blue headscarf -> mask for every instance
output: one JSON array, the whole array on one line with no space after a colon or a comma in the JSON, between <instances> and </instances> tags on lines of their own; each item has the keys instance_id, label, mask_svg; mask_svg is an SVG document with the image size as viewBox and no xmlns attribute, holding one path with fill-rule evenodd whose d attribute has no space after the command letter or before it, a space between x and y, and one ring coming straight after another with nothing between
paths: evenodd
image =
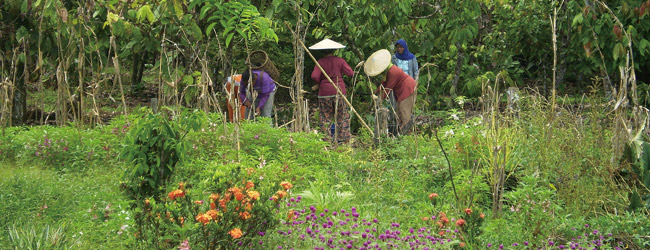
<instances>
[{"instance_id":1,"label":"blue headscarf","mask_svg":"<svg viewBox=\"0 0 650 250\"><path fill-rule=\"evenodd\" d=\"M415 55L411 53L408 49L408 47L405 40L403 39L399 39L395 44L395 45L399 44L400 45L404 48L404 52L401 54L397 53L395 54L398 59L403 60L410 60L416 57L415 56Z\"/></svg>"}]
</instances>

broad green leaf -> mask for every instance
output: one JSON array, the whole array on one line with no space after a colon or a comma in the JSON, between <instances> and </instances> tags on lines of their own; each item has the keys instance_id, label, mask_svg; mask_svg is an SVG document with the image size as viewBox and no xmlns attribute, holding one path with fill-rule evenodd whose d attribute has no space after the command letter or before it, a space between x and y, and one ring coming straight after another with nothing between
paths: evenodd
<instances>
[{"instance_id":1,"label":"broad green leaf","mask_svg":"<svg viewBox=\"0 0 650 250\"><path fill-rule=\"evenodd\" d=\"M26 13L28 10L28 1L23 1L20 8L21 13Z\"/></svg>"},{"instance_id":2,"label":"broad green leaf","mask_svg":"<svg viewBox=\"0 0 650 250\"><path fill-rule=\"evenodd\" d=\"M232 39L234 35L234 33L230 33L227 37L226 40L225 45L226 43L226 47L229 47L230 42Z\"/></svg>"},{"instance_id":3,"label":"broad green leaf","mask_svg":"<svg viewBox=\"0 0 650 250\"><path fill-rule=\"evenodd\" d=\"M618 59L618 58L624 56L625 52L625 51L622 44L621 43L617 43L614 48L613 51L613 58L616 62Z\"/></svg>"},{"instance_id":4,"label":"broad green leaf","mask_svg":"<svg viewBox=\"0 0 650 250\"><path fill-rule=\"evenodd\" d=\"M218 23L212 23L210 24L209 24L205 31L205 32L208 37L211 33L212 34L214 26Z\"/></svg>"},{"instance_id":5,"label":"broad green leaf","mask_svg":"<svg viewBox=\"0 0 650 250\"><path fill-rule=\"evenodd\" d=\"M200 12L199 19L204 19L207 13L212 9L212 5L205 5L201 10Z\"/></svg>"},{"instance_id":6,"label":"broad green leaf","mask_svg":"<svg viewBox=\"0 0 650 250\"><path fill-rule=\"evenodd\" d=\"M582 24L583 22L583 17L582 13L580 13L576 15L573 19L572 23L572 27L574 27L579 24Z\"/></svg>"},{"instance_id":7,"label":"broad green leaf","mask_svg":"<svg viewBox=\"0 0 650 250\"><path fill-rule=\"evenodd\" d=\"M191 28L191 33L195 41L199 41L202 39L202 35L203 35L201 30L199 26L198 26L196 22L193 22Z\"/></svg>"},{"instance_id":8,"label":"broad green leaf","mask_svg":"<svg viewBox=\"0 0 650 250\"><path fill-rule=\"evenodd\" d=\"M646 52L650 49L650 42L648 40L644 39L642 39L639 44L639 51L642 56L645 56Z\"/></svg>"},{"instance_id":9,"label":"broad green leaf","mask_svg":"<svg viewBox=\"0 0 650 250\"><path fill-rule=\"evenodd\" d=\"M140 22L144 19L146 18L149 22L149 23L153 23L155 20L154 21L154 16L151 10L149 5L143 5L138 11L136 17L138 22Z\"/></svg>"},{"instance_id":10,"label":"broad green leaf","mask_svg":"<svg viewBox=\"0 0 650 250\"><path fill-rule=\"evenodd\" d=\"M180 1L178 0L174 0L173 3L174 9L177 17L180 19L183 17L184 13L183 7Z\"/></svg>"}]
</instances>

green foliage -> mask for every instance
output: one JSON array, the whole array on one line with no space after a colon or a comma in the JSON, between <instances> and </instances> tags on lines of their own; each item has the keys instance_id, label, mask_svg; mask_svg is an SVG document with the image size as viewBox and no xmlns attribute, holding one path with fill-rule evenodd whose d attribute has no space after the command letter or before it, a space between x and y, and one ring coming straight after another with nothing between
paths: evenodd
<instances>
[{"instance_id":1,"label":"green foliage","mask_svg":"<svg viewBox=\"0 0 650 250\"><path fill-rule=\"evenodd\" d=\"M34 225L30 225L25 228L17 228L13 225L9 230L10 246L11 249L24 249L28 250L47 249L66 249L69 244L65 232L65 226L59 226L59 227L50 229L50 225L46 225L41 229L37 229Z\"/></svg>"},{"instance_id":2,"label":"green foliage","mask_svg":"<svg viewBox=\"0 0 650 250\"><path fill-rule=\"evenodd\" d=\"M125 190L131 198L135 200L157 195L173 174L176 165L181 162L187 150L187 146L183 140L186 134L191 130L198 130L205 122L204 113L195 111L194 112L184 111L174 118L179 122L170 122L168 117L164 114L154 114L148 111L144 117L138 120L125 138L125 145L120 154L120 158L125 160L131 167L125 173Z\"/></svg>"},{"instance_id":3,"label":"green foliage","mask_svg":"<svg viewBox=\"0 0 650 250\"><path fill-rule=\"evenodd\" d=\"M226 47L230 47L232 39L236 34L245 39L249 40L254 38L258 38L262 40L267 39L271 39L277 42L278 37L273 30L273 24L271 20L265 17L261 16L256 7L252 5L247 1L228 1L224 2L217 0L198 0L191 3L190 7L197 5L203 5L200 10L199 19L207 21L207 26L205 29L205 34L211 34L216 26L220 27L225 38L225 43Z\"/></svg>"},{"instance_id":4,"label":"green foliage","mask_svg":"<svg viewBox=\"0 0 650 250\"><path fill-rule=\"evenodd\" d=\"M641 208L650 209L650 193L646 187L650 187L650 144L637 137L633 142L625 146L622 164L624 164L625 168L621 170L621 175L624 179L626 183L630 186L631 190L627 197L630 201L628 208L631 211L637 210Z\"/></svg>"},{"instance_id":5,"label":"green foliage","mask_svg":"<svg viewBox=\"0 0 650 250\"><path fill-rule=\"evenodd\" d=\"M103 247L118 248L130 241L130 236L119 229L130 225L129 214L123 211L127 206L122 200L118 185L120 168L97 165L76 171L62 172L30 165L15 166L8 162L0 162L0 187L3 191L0 197L3 201L0 206L0 245L8 249L27 249L40 242L40 249L94 249Z\"/></svg>"},{"instance_id":6,"label":"green foliage","mask_svg":"<svg viewBox=\"0 0 650 250\"><path fill-rule=\"evenodd\" d=\"M350 201L354 194L349 191L345 191L347 185L348 189L351 184L344 185L338 184L331 186L325 186L321 183L310 182L310 187L304 191L298 194L303 197L304 201L309 204L314 204L318 210L322 210L326 208L335 211L346 208L350 206Z\"/></svg>"}]
</instances>

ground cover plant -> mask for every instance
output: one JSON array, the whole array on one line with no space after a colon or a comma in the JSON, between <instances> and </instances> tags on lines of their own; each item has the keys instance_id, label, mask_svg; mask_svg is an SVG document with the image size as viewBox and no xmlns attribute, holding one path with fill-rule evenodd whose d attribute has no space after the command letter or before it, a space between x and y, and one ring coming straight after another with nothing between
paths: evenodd
<instances>
[{"instance_id":1,"label":"ground cover plant","mask_svg":"<svg viewBox=\"0 0 650 250\"><path fill-rule=\"evenodd\" d=\"M224 123L220 115L207 115L199 111L170 109L168 113L152 114L147 110L96 129L82 130L66 127L34 127L28 130L12 129L3 145L5 156L3 186L8 202L3 204L3 245L18 249L30 244L43 248L115 248L278 249L321 249L330 248L361 249L455 249L459 248L552 249L574 248L625 249L648 246L647 216L643 211L629 212L628 190L620 183L605 180L601 168L608 169L609 147L600 141L602 127L580 126L576 120L599 115L598 109L578 114L567 111L561 119L572 121L554 132L563 136L549 138L531 133L518 133L522 128L537 132L542 124L533 119L521 119L509 124L509 142L515 144L505 164L508 171L502 210L494 212L491 182L486 177L492 170L490 134L480 117L457 120L450 114L448 125L435 130L422 126L422 134L393 138L376 148L360 146L372 144L369 137L359 137L356 145L332 147L316 134L300 134L269 126L266 121L242 123L241 150L234 149L233 124ZM155 120L167 116L180 146L172 149L183 155L158 186L152 186L146 177L140 177L133 157L149 157L139 167L156 166L161 155L123 156L134 145L147 145L133 138L142 131L139 127ZM518 115L526 115L544 108L533 102ZM557 146L540 148L533 141L543 144L549 139ZM589 146L574 146L573 141L578 139ZM574 181L561 179L578 175ZM603 166L584 165L597 162Z\"/></svg>"},{"instance_id":2,"label":"ground cover plant","mask_svg":"<svg viewBox=\"0 0 650 250\"><path fill-rule=\"evenodd\" d=\"M286 1L210 0L165 1L49 0L27 1L9 0L0 3L0 226L0 249L650 249L650 178L649 109L650 0L455 1L314 0ZM361 73L368 55L379 49L393 49L396 40L404 38L420 64L412 132L401 136L386 135L393 127L379 109L392 107L387 101L378 103L374 91L380 82ZM355 75L344 78L351 106L351 142L335 145L315 128L319 118L318 99L308 75L316 65L308 46L328 37L347 46L335 52L353 68ZM253 49L265 53L277 85L273 118L229 119L226 109L240 105L222 87L228 77L248 69Z\"/></svg>"}]
</instances>

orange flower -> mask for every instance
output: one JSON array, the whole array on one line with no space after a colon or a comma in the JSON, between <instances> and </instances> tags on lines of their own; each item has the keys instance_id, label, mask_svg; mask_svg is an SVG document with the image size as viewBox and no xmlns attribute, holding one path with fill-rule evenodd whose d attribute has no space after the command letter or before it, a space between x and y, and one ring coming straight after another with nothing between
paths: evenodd
<instances>
[{"instance_id":1,"label":"orange flower","mask_svg":"<svg viewBox=\"0 0 650 250\"><path fill-rule=\"evenodd\" d=\"M428 221L429 219L429 217L422 217L423 222L424 221Z\"/></svg>"},{"instance_id":2,"label":"orange flower","mask_svg":"<svg viewBox=\"0 0 650 250\"><path fill-rule=\"evenodd\" d=\"M284 181L280 183L281 186L286 190L287 190L293 187L294 186L290 183L286 181Z\"/></svg>"},{"instance_id":3,"label":"orange flower","mask_svg":"<svg viewBox=\"0 0 650 250\"><path fill-rule=\"evenodd\" d=\"M232 229L229 233L233 239L237 239L241 237L242 235L242 231L238 228L234 228L236 229Z\"/></svg>"},{"instance_id":4,"label":"orange flower","mask_svg":"<svg viewBox=\"0 0 650 250\"><path fill-rule=\"evenodd\" d=\"M279 200L279 197L276 195L274 195L271 197L273 201L274 200L276 202L280 201Z\"/></svg>"},{"instance_id":5,"label":"orange flower","mask_svg":"<svg viewBox=\"0 0 650 250\"><path fill-rule=\"evenodd\" d=\"M250 218L251 216L249 212L243 211L245 212L240 212L239 215L242 220L246 220Z\"/></svg>"},{"instance_id":6,"label":"orange flower","mask_svg":"<svg viewBox=\"0 0 650 250\"><path fill-rule=\"evenodd\" d=\"M236 200L240 201L244 198L244 194L241 192L237 192L235 193L234 194L234 195L236 199Z\"/></svg>"},{"instance_id":7,"label":"orange flower","mask_svg":"<svg viewBox=\"0 0 650 250\"><path fill-rule=\"evenodd\" d=\"M183 190L185 186L185 183L183 182L179 182L179 188L177 189Z\"/></svg>"},{"instance_id":8,"label":"orange flower","mask_svg":"<svg viewBox=\"0 0 650 250\"><path fill-rule=\"evenodd\" d=\"M174 190L169 193L168 192L168 197L172 200L177 199L175 198L183 197L185 196L185 192L179 189L175 190Z\"/></svg>"},{"instance_id":9,"label":"orange flower","mask_svg":"<svg viewBox=\"0 0 650 250\"><path fill-rule=\"evenodd\" d=\"M178 219L181 225L184 224L184 217L179 217Z\"/></svg>"},{"instance_id":10,"label":"orange flower","mask_svg":"<svg viewBox=\"0 0 650 250\"><path fill-rule=\"evenodd\" d=\"M250 181L246 183L245 188L246 189L250 189L255 187L254 183Z\"/></svg>"},{"instance_id":11,"label":"orange flower","mask_svg":"<svg viewBox=\"0 0 650 250\"><path fill-rule=\"evenodd\" d=\"M198 205L205 203L203 202L205 201L200 200L196 201L193 202Z\"/></svg>"},{"instance_id":12,"label":"orange flower","mask_svg":"<svg viewBox=\"0 0 650 250\"><path fill-rule=\"evenodd\" d=\"M210 216L206 214L200 214L196 216L195 219L200 222L204 224L205 225L211 220L211 216Z\"/></svg>"},{"instance_id":13,"label":"orange flower","mask_svg":"<svg viewBox=\"0 0 650 250\"><path fill-rule=\"evenodd\" d=\"M448 224L449 220L446 216L444 216L440 218L438 225L441 227L442 227Z\"/></svg>"},{"instance_id":14,"label":"orange flower","mask_svg":"<svg viewBox=\"0 0 650 250\"><path fill-rule=\"evenodd\" d=\"M216 194L212 193L209 197L209 199L213 202L217 201L219 198L219 194Z\"/></svg>"},{"instance_id":15,"label":"orange flower","mask_svg":"<svg viewBox=\"0 0 650 250\"><path fill-rule=\"evenodd\" d=\"M295 213L293 210L289 210L287 214L287 219L288 221L292 221L294 217Z\"/></svg>"},{"instance_id":16,"label":"orange flower","mask_svg":"<svg viewBox=\"0 0 650 250\"><path fill-rule=\"evenodd\" d=\"M445 234L445 231L443 230L439 232L439 235L442 236Z\"/></svg>"},{"instance_id":17,"label":"orange flower","mask_svg":"<svg viewBox=\"0 0 650 250\"><path fill-rule=\"evenodd\" d=\"M439 197L437 193L430 193L432 194L428 194L430 195L428 196L430 200L434 200L432 199L437 198Z\"/></svg>"},{"instance_id":18,"label":"orange flower","mask_svg":"<svg viewBox=\"0 0 650 250\"><path fill-rule=\"evenodd\" d=\"M471 208L467 208L463 211L468 215L470 215L472 212Z\"/></svg>"},{"instance_id":19,"label":"orange flower","mask_svg":"<svg viewBox=\"0 0 650 250\"><path fill-rule=\"evenodd\" d=\"M219 206L223 208L225 212L226 208L226 200L222 199L220 200L219 201Z\"/></svg>"},{"instance_id":20,"label":"orange flower","mask_svg":"<svg viewBox=\"0 0 650 250\"><path fill-rule=\"evenodd\" d=\"M479 218L483 218L486 216L482 213L481 212L479 216L481 217Z\"/></svg>"},{"instance_id":21,"label":"orange flower","mask_svg":"<svg viewBox=\"0 0 650 250\"><path fill-rule=\"evenodd\" d=\"M247 211L251 211L252 209L252 205L249 203L247 203L246 206L246 208L245 208Z\"/></svg>"},{"instance_id":22,"label":"orange flower","mask_svg":"<svg viewBox=\"0 0 650 250\"><path fill-rule=\"evenodd\" d=\"M455 223L458 227L459 225L459 227L464 225L466 221L463 219L458 219Z\"/></svg>"},{"instance_id":23,"label":"orange flower","mask_svg":"<svg viewBox=\"0 0 650 250\"><path fill-rule=\"evenodd\" d=\"M285 191L279 190L281 191L278 191L276 192L277 196L281 199L285 197L287 194Z\"/></svg>"},{"instance_id":24,"label":"orange flower","mask_svg":"<svg viewBox=\"0 0 650 250\"><path fill-rule=\"evenodd\" d=\"M465 243L463 242L462 242L458 245L462 248L466 247L465 246Z\"/></svg>"},{"instance_id":25,"label":"orange flower","mask_svg":"<svg viewBox=\"0 0 650 250\"><path fill-rule=\"evenodd\" d=\"M249 197L253 200L258 200L260 196L260 193L256 191L248 191L247 193Z\"/></svg>"},{"instance_id":26,"label":"orange flower","mask_svg":"<svg viewBox=\"0 0 650 250\"><path fill-rule=\"evenodd\" d=\"M206 212L206 214L210 216L212 220L216 220L218 217L218 212L216 210L212 209Z\"/></svg>"},{"instance_id":27,"label":"orange flower","mask_svg":"<svg viewBox=\"0 0 650 250\"><path fill-rule=\"evenodd\" d=\"M234 194L238 192L241 192L241 189L237 187L231 187L233 188L229 188L227 191L232 194Z\"/></svg>"},{"instance_id":28,"label":"orange flower","mask_svg":"<svg viewBox=\"0 0 650 250\"><path fill-rule=\"evenodd\" d=\"M254 171L255 173L255 169L253 168L250 168L246 169L248 175L251 175Z\"/></svg>"},{"instance_id":29,"label":"orange flower","mask_svg":"<svg viewBox=\"0 0 650 250\"><path fill-rule=\"evenodd\" d=\"M149 199L145 199L144 203L146 208L147 207L150 205L150 200Z\"/></svg>"},{"instance_id":30,"label":"orange flower","mask_svg":"<svg viewBox=\"0 0 650 250\"><path fill-rule=\"evenodd\" d=\"M216 204L213 202L210 203L210 208L212 209L216 209Z\"/></svg>"}]
</instances>

